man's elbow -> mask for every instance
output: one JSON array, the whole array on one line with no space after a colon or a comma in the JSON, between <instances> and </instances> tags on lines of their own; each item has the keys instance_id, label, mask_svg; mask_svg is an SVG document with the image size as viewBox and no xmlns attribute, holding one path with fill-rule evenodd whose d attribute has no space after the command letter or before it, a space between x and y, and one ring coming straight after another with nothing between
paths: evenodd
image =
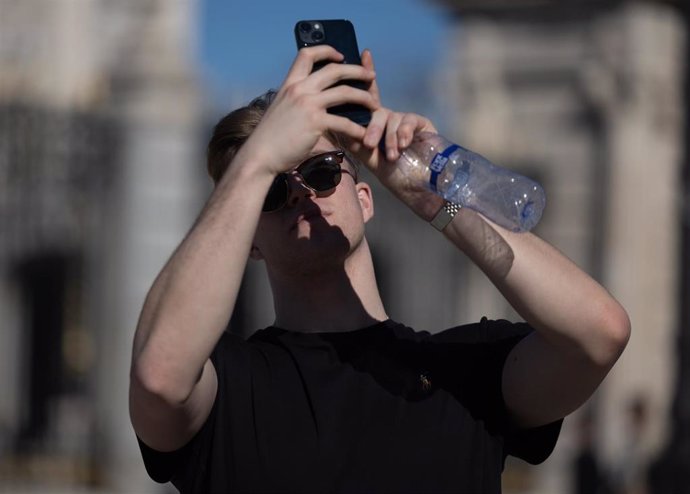
<instances>
[{"instance_id":1,"label":"man's elbow","mask_svg":"<svg viewBox=\"0 0 690 494\"><path fill-rule=\"evenodd\" d=\"M614 300L602 308L598 333L603 341L600 347L597 358L599 365L609 368L613 366L623 352L626 347L631 335L631 323L628 315L624 308Z\"/></svg>"},{"instance_id":2,"label":"man's elbow","mask_svg":"<svg viewBox=\"0 0 690 494\"><path fill-rule=\"evenodd\" d=\"M181 379L175 378L174 373L168 366L161 365L151 362L141 356L133 363L130 375L130 386L135 387L142 391L148 395L154 397L170 406L180 406L184 404L191 394L193 387L185 386L181 384Z\"/></svg>"}]
</instances>

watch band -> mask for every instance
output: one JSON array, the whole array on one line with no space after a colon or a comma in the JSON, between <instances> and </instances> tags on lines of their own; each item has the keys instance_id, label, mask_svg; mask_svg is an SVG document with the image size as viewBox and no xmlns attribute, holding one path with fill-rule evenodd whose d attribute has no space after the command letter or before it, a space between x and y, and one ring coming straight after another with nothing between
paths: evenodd
<instances>
[{"instance_id":1,"label":"watch band","mask_svg":"<svg viewBox=\"0 0 690 494\"><path fill-rule=\"evenodd\" d=\"M443 231L445 228L452 220L462 207L461 205L447 201L446 201L442 207L431 221L431 225L439 231Z\"/></svg>"}]
</instances>

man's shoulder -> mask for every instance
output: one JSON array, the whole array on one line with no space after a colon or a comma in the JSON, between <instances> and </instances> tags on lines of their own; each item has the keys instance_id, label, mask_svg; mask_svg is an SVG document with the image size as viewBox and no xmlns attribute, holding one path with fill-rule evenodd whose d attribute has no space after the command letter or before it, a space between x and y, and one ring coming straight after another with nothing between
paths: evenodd
<instances>
[{"instance_id":1,"label":"man's shoulder","mask_svg":"<svg viewBox=\"0 0 690 494\"><path fill-rule=\"evenodd\" d=\"M430 335L430 340L436 343L450 343L483 344L500 343L522 338L534 331L531 326L524 322L513 322L502 319L493 320L483 317L479 322L460 325L449 328L437 333Z\"/></svg>"}]
</instances>

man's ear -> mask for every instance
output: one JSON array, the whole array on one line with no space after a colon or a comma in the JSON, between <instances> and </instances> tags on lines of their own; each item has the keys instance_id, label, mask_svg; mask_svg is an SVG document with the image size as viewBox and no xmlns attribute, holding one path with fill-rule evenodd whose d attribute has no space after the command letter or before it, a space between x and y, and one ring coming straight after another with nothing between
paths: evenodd
<instances>
[{"instance_id":1,"label":"man's ear","mask_svg":"<svg viewBox=\"0 0 690 494\"><path fill-rule=\"evenodd\" d=\"M362 211L365 224L374 216L374 210L373 197L372 192L370 187L367 183L363 182L357 182L356 187L358 197Z\"/></svg>"},{"instance_id":2,"label":"man's ear","mask_svg":"<svg viewBox=\"0 0 690 494\"><path fill-rule=\"evenodd\" d=\"M252 244L250 251L249 257L254 260L263 260L264 258L261 252L257 246L253 245Z\"/></svg>"}]
</instances>

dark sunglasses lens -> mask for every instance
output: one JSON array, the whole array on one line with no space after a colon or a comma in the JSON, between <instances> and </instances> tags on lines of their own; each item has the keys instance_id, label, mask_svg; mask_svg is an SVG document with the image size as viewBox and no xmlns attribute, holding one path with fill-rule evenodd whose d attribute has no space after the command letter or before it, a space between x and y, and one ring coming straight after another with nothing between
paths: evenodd
<instances>
[{"instance_id":1,"label":"dark sunglasses lens","mask_svg":"<svg viewBox=\"0 0 690 494\"><path fill-rule=\"evenodd\" d=\"M299 171L307 185L317 191L325 191L333 188L337 186L341 179L341 169L339 164L333 156L327 156L318 160L314 160L304 164Z\"/></svg>"},{"instance_id":2,"label":"dark sunglasses lens","mask_svg":"<svg viewBox=\"0 0 690 494\"><path fill-rule=\"evenodd\" d=\"M343 158L343 152L337 152L335 153L327 153L311 158L300 165L297 170L307 186L317 191L325 191L333 188L337 186L341 180L342 175L340 164ZM262 209L263 212L269 212L277 210L284 206L288 198L288 184L286 174L279 174L274 180L265 199Z\"/></svg>"},{"instance_id":3,"label":"dark sunglasses lens","mask_svg":"<svg viewBox=\"0 0 690 494\"><path fill-rule=\"evenodd\" d=\"M285 178L281 173L274 180L265 199L262 211L266 212L275 211L284 205L287 199L287 184Z\"/></svg>"}]
</instances>

